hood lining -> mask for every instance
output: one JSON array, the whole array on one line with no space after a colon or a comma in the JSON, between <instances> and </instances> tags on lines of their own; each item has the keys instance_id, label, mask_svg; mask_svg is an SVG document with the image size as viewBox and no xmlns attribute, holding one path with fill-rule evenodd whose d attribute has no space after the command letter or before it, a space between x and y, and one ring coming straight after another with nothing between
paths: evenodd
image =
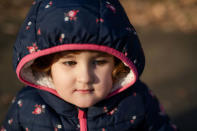
<instances>
[{"instance_id":1,"label":"hood lining","mask_svg":"<svg viewBox=\"0 0 197 131\"><path fill-rule=\"evenodd\" d=\"M44 89L42 90L48 90L47 88L51 89L49 90L54 90L53 93L53 94L58 95L57 93L54 93L54 91L56 92L53 84L52 81L51 77L50 77L44 73L33 73L30 67L33 63L36 58L53 53L64 51L73 50L91 50L105 52L114 56L115 56L121 60L124 64L130 68L130 72L128 73L126 77L122 78L116 83L114 84L110 94L108 95L110 96L114 95L126 89L130 86L135 83L136 80L138 75L135 67L131 61L122 53L112 48L106 46L91 44L81 44L75 43L77 44L66 44L42 50L26 55L20 62L17 67L17 75L19 79L20 80L24 83L28 85L30 85L36 88L40 87Z\"/></svg>"}]
</instances>

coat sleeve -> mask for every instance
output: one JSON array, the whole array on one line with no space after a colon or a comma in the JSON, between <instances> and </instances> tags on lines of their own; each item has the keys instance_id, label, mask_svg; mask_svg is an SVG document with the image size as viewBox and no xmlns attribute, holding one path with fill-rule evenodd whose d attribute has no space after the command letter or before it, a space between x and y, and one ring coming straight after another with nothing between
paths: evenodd
<instances>
[{"instance_id":1,"label":"coat sleeve","mask_svg":"<svg viewBox=\"0 0 197 131\"><path fill-rule=\"evenodd\" d=\"M157 98L152 92L151 90L147 88L147 86L143 84L144 86L144 93L145 111L145 116L144 129L145 129L149 131L178 131L177 127L171 122L168 116L165 112L163 107L159 102Z\"/></svg>"},{"instance_id":2,"label":"coat sleeve","mask_svg":"<svg viewBox=\"0 0 197 131\"><path fill-rule=\"evenodd\" d=\"M19 98L18 100L16 96L12 101L12 103L9 109L6 117L4 121L3 120L3 124L0 129L2 131L20 131L22 130L20 126L19 119L19 112L18 114L19 110L19 105L20 107L22 103L21 102Z\"/></svg>"}]
</instances>

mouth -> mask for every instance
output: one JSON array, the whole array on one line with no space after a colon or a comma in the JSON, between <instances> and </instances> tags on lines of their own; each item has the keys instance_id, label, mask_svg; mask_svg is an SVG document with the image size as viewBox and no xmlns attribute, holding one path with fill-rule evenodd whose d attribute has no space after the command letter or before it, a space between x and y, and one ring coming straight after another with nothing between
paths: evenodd
<instances>
[{"instance_id":1,"label":"mouth","mask_svg":"<svg viewBox=\"0 0 197 131\"><path fill-rule=\"evenodd\" d=\"M77 89L74 91L82 94L88 94L93 92L95 90L93 89Z\"/></svg>"}]
</instances>

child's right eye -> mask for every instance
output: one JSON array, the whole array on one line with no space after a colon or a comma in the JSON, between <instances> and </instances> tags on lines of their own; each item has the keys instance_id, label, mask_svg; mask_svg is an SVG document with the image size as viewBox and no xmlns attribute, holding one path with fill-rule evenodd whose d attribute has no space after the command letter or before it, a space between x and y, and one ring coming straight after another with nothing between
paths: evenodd
<instances>
[{"instance_id":1,"label":"child's right eye","mask_svg":"<svg viewBox=\"0 0 197 131\"><path fill-rule=\"evenodd\" d=\"M63 62L63 64L69 66L73 66L77 64L77 62L73 61L67 61Z\"/></svg>"}]
</instances>

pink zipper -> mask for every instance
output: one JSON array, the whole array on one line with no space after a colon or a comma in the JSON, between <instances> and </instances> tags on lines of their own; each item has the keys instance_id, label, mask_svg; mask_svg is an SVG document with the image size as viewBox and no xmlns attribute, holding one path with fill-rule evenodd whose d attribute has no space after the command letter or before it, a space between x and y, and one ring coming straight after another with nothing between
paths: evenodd
<instances>
[{"instance_id":1,"label":"pink zipper","mask_svg":"<svg viewBox=\"0 0 197 131\"><path fill-rule=\"evenodd\" d=\"M83 111L79 109L78 112L78 117L80 125L80 131L87 131L87 124L86 113Z\"/></svg>"}]
</instances>

